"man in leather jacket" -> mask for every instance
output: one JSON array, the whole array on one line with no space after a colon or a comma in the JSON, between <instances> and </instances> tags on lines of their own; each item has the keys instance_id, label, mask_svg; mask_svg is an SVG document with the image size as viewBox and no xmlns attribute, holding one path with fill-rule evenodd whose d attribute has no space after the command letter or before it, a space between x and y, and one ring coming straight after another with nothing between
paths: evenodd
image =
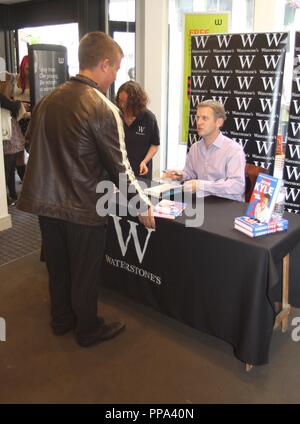
<instances>
[{"instance_id":1,"label":"man in leather jacket","mask_svg":"<svg viewBox=\"0 0 300 424\"><path fill-rule=\"evenodd\" d=\"M85 347L110 339L120 333L126 326L121 322L105 323L103 319L97 316L97 287L99 283L101 263L104 253L107 217L99 216L96 211L96 204L99 196L96 192L96 187L99 182L109 180L118 185L120 174L126 174L127 182L135 186L140 203L144 211L138 215L140 222L150 228L155 228L152 206L137 182L128 162L125 148L123 127L117 109L104 95L116 77L123 55L119 45L105 33L93 32L82 37L79 47L80 74L58 87L36 105L26 137L30 145L30 154L22 190L17 206L22 211L38 214L46 258L49 280L52 319L51 324L54 334L59 335L74 329L78 344Z\"/></svg>"}]
</instances>

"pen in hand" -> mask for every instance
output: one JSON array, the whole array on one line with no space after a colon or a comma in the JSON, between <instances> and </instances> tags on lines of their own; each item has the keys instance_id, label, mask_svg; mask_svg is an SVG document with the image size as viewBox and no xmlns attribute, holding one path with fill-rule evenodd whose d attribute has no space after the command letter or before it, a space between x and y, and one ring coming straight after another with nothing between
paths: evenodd
<instances>
[{"instance_id":1,"label":"pen in hand","mask_svg":"<svg viewBox=\"0 0 300 424\"><path fill-rule=\"evenodd\" d=\"M176 176L180 176L180 177L182 176L182 172L178 171L175 171L163 170L163 173L169 173Z\"/></svg>"}]
</instances>

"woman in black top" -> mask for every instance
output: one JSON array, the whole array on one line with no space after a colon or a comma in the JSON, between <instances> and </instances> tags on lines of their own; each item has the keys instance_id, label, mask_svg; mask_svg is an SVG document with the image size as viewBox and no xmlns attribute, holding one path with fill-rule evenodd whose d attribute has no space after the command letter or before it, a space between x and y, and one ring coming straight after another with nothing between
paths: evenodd
<instances>
[{"instance_id":1,"label":"woman in black top","mask_svg":"<svg viewBox=\"0 0 300 424\"><path fill-rule=\"evenodd\" d=\"M125 140L129 161L136 176L140 176L152 179L152 159L158 150L160 142L158 125L155 116L151 111L147 109L148 97L146 93L138 83L134 81L128 81L119 88L116 99L116 103L121 110L124 123L125 136Z\"/></svg>"}]
</instances>

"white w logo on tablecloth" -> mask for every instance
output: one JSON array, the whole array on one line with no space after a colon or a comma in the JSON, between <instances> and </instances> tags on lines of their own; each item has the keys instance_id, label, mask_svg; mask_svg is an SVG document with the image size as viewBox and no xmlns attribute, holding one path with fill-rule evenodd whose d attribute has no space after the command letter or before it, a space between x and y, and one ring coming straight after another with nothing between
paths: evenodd
<instances>
[{"instance_id":1,"label":"white w logo on tablecloth","mask_svg":"<svg viewBox=\"0 0 300 424\"><path fill-rule=\"evenodd\" d=\"M130 229L126 241L124 241L122 231L120 224L121 218L115 215L111 215L114 221L116 231L121 252L122 252L123 257L125 256L128 248L129 241L133 237L136 253L140 263L142 263L144 256L146 252L149 241L151 233L156 230L146 228L147 232L147 236L143 248L141 247L137 232L137 228L139 224L135 222L127 220L130 226Z\"/></svg>"}]
</instances>

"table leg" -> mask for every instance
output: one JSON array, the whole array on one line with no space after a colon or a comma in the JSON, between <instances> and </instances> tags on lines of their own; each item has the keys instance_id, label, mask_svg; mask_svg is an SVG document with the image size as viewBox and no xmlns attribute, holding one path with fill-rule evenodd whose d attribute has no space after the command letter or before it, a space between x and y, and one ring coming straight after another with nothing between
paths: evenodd
<instances>
[{"instance_id":1,"label":"table leg","mask_svg":"<svg viewBox=\"0 0 300 424\"><path fill-rule=\"evenodd\" d=\"M291 308L288 302L289 292L289 254L283 258L283 270L282 293L282 306L281 311L277 314L274 326L274 330L275 329L280 325L281 325L282 332L286 332L288 325L288 316L290 313Z\"/></svg>"}]
</instances>

